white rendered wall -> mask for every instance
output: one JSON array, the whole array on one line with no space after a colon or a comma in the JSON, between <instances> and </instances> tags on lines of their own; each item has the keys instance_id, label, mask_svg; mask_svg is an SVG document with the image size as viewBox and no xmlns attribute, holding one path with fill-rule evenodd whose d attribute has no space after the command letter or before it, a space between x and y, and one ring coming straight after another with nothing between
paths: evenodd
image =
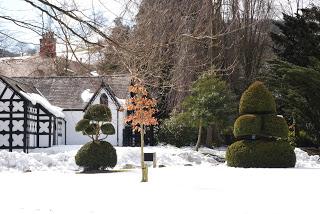
<instances>
[{"instance_id":1,"label":"white rendered wall","mask_svg":"<svg viewBox=\"0 0 320 214\"><path fill-rule=\"evenodd\" d=\"M76 132L75 129L75 127L78 121L82 119L84 114L83 111L63 111L64 115L65 115L66 125L66 144L69 145L81 145L86 143L90 141L90 138L87 136L82 135L80 132Z\"/></svg>"},{"instance_id":2,"label":"white rendered wall","mask_svg":"<svg viewBox=\"0 0 320 214\"><path fill-rule=\"evenodd\" d=\"M111 123L112 123L116 131L115 135L109 135L106 140L115 146L122 146L123 144L123 137L124 121L125 113L123 112L119 112L118 115L118 124L117 121L117 107L105 90L101 90L92 104L99 104L100 102L100 97L102 93L105 93L108 97L108 105L111 111L112 115L112 119ZM91 140L88 136L84 136L81 132L76 132L75 130L75 126L79 120L83 119L84 112L80 111L65 111L63 112L65 115L65 119L67 122L66 131L67 129L67 139L66 144L69 145L81 145L86 143L90 141ZM101 136L102 139L105 136ZM117 135L118 137L118 143L117 140ZM117 129L118 131L118 136L117 134Z\"/></svg>"}]
</instances>

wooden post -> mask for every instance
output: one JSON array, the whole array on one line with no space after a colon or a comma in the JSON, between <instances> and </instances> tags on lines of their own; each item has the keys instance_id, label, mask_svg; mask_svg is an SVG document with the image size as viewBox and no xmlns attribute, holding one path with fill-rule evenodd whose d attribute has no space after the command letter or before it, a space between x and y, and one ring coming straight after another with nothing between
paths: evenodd
<instances>
[{"instance_id":1,"label":"wooden post","mask_svg":"<svg viewBox=\"0 0 320 214\"><path fill-rule=\"evenodd\" d=\"M195 147L195 151L198 151L200 147L201 142L202 130L202 120L201 118L199 124L198 137L197 142Z\"/></svg>"},{"instance_id":2,"label":"wooden post","mask_svg":"<svg viewBox=\"0 0 320 214\"><path fill-rule=\"evenodd\" d=\"M153 168L156 168L157 164L156 157L156 153L153 153Z\"/></svg>"},{"instance_id":3,"label":"wooden post","mask_svg":"<svg viewBox=\"0 0 320 214\"><path fill-rule=\"evenodd\" d=\"M142 181L140 182L147 182L148 180L148 171L147 166L144 161L144 125L141 125L141 132L140 130L141 138L141 160L142 176Z\"/></svg>"}]
</instances>

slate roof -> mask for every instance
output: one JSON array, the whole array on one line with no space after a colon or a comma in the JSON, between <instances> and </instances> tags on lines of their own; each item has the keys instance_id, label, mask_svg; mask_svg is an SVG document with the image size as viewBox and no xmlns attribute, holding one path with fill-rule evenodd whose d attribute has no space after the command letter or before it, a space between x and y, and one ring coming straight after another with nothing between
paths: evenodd
<instances>
[{"instance_id":1,"label":"slate roof","mask_svg":"<svg viewBox=\"0 0 320 214\"><path fill-rule=\"evenodd\" d=\"M19 85L15 87L17 87L28 93L38 93L37 88L43 96L53 105L60 107L64 109L84 109L87 104L81 99L81 95L85 89L89 89L93 93L100 89L102 82L107 86L110 87L113 92L117 97L122 99L126 99L128 95L128 87L130 83L130 76L126 74L121 74L117 75L112 75L93 77L78 76L66 77L62 76L48 77L17 77L5 78L10 80L7 82L11 85Z\"/></svg>"},{"instance_id":2,"label":"slate roof","mask_svg":"<svg viewBox=\"0 0 320 214\"><path fill-rule=\"evenodd\" d=\"M39 93L37 89L32 85L24 83L8 77L1 75L0 76L1 80L2 79L8 84L15 90L19 92L21 90L28 93Z\"/></svg>"}]
</instances>

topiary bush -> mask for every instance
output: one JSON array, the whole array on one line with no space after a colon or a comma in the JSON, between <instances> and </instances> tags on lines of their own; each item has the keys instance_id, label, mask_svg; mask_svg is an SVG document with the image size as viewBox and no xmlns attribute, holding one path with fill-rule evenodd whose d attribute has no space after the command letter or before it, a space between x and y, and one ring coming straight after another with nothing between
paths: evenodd
<instances>
[{"instance_id":1,"label":"topiary bush","mask_svg":"<svg viewBox=\"0 0 320 214\"><path fill-rule=\"evenodd\" d=\"M235 137L240 137L244 136L255 135L259 133L261 133L261 118L262 117L251 114L246 114L237 118L237 119L234 124L234 130L233 132Z\"/></svg>"},{"instance_id":2,"label":"topiary bush","mask_svg":"<svg viewBox=\"0 0 320 214\"><path fill-rule=\"evenodd\" d=\"M276 104L274 99L270 91L266 88L262 82L258 81L257 81L250 85L249 87L242 95L241 99L240 100L239 111L240 115L245 114L269 114L276 113Z\"/></svg>"},{"instance_id":3,"label":"topiary bush","mask_svg":"<svg viewBox=\"0 0 320 214\"><path fill-rule=\"evenodd\" d=\"M80 148L75 157L76 164L79 166L84 167L85 171L99 170L103 170L107 168L114 168L117 162L117 154L115 148L109 143L105 141L93 141L88 143L87 143Z\"/></svg>"},{"instance_id":4,"label":"topiary bush","mask_svg":"<svg viewBox=\"0 0 320 214\"><path fill-rule=\"evenodd\" d=\"M289 144L288 137L288 126L284 118L276 115L275 101L271 94L263 84L262 82L254 82L243 94L240 101L239 112L241 116L237 119L234 125L234 135L239 140L228 147L226 155L227 165L233 167L260 167L264 168L268 167L272 168L279 167L294 167L295 165L296 159L293 147Z\"/></svg>"},{"instance_id":5,"label":"topiary bush","mask_svg":"<svg viewBox=\"0 0 320 214\"><path fill-rule=\"evenodd\" d=\"M107 138L107 136L115 134L115 130L114 126L110 123L111 119L111 112L108 106L101 104L97 104L89 107L85 113L84 118L77 123L75 129L78 132L82 132L83 135L86 135L92 139L92 141L82 146L77 153L75 157L76 164L83 167L86 171L91 170L103 170L106 168L112 168L116 165L117 161L117 156L116 151L113 146L109 143L102 140ZM101 134L106 135L101 138Z\"/></svg>"},{"instance_id":6,"label":"topiary bush","mask_svg":"<svg viewBox=\"0 0 320 214\"><path fill-rule=\"evenodd\" d=\"M238 141L229 146L226 155L227 162L228 166L234 167L238 167L240 166L246 168L287 168L295 166L296 158L293 148L287 141L279 141L271 142L260 140L254 142L250 141L242 140L243 141Z\"/></svg>"},{"instance_id":7,"label":"topiary bush","mask_svg":"<svg viewBox=\"0 0 320 214\"><path fill-rule=\"evenodd\" d=\"M111 111L107 105L101 104L96 104L91 106L87 109L87 110L84 115L84 119L86 119L94 121L101 121L110 122L111 120Z\"/></svg>"},{"instance_id":8,"label":"topiary bush","mask_svg":"<svg viewBox=\"0 0 320 214\"><path fill-rule=\"evenodd\" d=\"M101 132L106 135L111 135L115 134L115 129L113 125L111 124L106 123L108 124L103 124L101 127Z\"/></svg>"},{"instance_id":9,"label":"topiary bush","mask_svg":"<svg viewBox=\"0 0 320 214\"><path fill-rule=\"evenodd\" d=\"M289 129L287 124L284 118L276 115L265 115L261 118L263 118L263 135L271 136L281 138L288 138Z\"/></svg>"}]
</instances>

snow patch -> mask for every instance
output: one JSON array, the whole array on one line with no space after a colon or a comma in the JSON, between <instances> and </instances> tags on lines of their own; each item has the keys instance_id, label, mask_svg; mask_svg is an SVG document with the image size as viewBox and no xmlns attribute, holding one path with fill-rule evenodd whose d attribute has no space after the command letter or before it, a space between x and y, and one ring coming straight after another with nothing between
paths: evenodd
<instances>
[{"instance_id":1,"label":"snow patch","mask_svg":"<svg viewBox=\"0 0 320 214\"><path fill-rule=\"evenodd\" d=\"M320 159L319 155L313 155L309 156L308 153L298 148L295 148L296 158L297 159L295 168L320 168Z\"/></svg>"},{"instance_id":2,"label":"snow patch","mask_svg":"<svg viewBox=\"0 0 320 214\"><path fill-rule=\"evenodd\" d=\"M43 106L45 108L51 113L57 117L64 118L65 116L62 111L63 111L63 109L59 107L53 105L49 103L49 101L44 97L39 94L31 93L26 93L22 91L19 92L34 105L39 104Z\"/></svg>"},{"instance_id":3,"label":"snow patch","mask_svg":"<svg viewBox=\"0 0 320 214\"><path fill-rule=\"evenodd\" d=\"M99 76L98 72L96 71L91 71L90 74L95 77Z\"/></svg>"},{"instance_id":4,"label":"snow patch","mask_svg":"<svg viewBox=\"0 0 320 214\"><path fill-rule=\"evenodd\" d=\"M5 150L0 151L0 171L16 171L20 172L35 171L47 171L72 172L81 170L82 169L75 164L75 156L81 145L70 145L66 146L56 146L49 148L40 148L31 150L29 154L15 151L13 152L9 152ZM169 167L179 167L189 165L195 166L216 167L216 166L227 167L226 163L222 163L216 160L213 156L224 158L225 157L226 147L213 149L205 148L200 148L199 152L194 151L192 147L178 148L168 145L163 146L145 147L145 152L156 152L157 164ZM121 169L129 166L132 168L136 168L140 167L140 147L114 147L116 148L118 160L116 169ZM320 168L320 161L318 155L310 156L305 152L300 149L296 148L295 151L297 158L296 168ZM152 166L152 162L147 162L148 166Z\"/></svg>"},{"instance_id":5,"label":"snow patch","mask_svg":"<svg viewBox=\"0 0 320 214\"><path fill-rule=\"evenodd\" d=\"M95 93L90 92L90 89L87 89L83 91L81 95L81 100L82 98L83 102L89 102L92 97L94 94Z\"/></svg>"}]
</instances>

